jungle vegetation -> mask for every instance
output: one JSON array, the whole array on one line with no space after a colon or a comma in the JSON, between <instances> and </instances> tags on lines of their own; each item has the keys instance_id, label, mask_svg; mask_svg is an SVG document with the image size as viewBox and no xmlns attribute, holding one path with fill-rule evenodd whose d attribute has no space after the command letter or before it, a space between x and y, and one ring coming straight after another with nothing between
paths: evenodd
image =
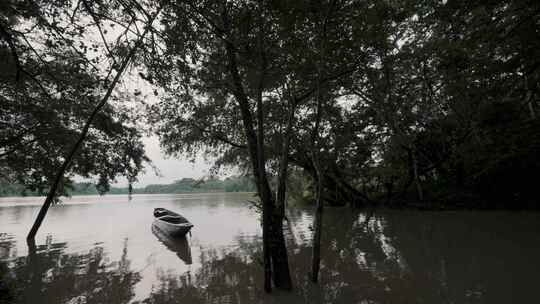
<instances>
[{"instance_id":1,"label":"jungle vegetation","mask_svg":"<svg viewBox=\"0 0 540 304\"><path fill-rule=\"evenodd\" d=\"M283 1L146 0L86 1L11 0L0 3L0 178L3 183L17 183L30 190L47 192L47 200L28 238L34 236L50 205L75 175L94 178L103 192L116 177L125 175L132 184L148 161L140 139L147 131L158 135L165 151L172 156L191 158L201 154L217 158L216 168L236 166L253 175L262 210L265 290L270 291L273 285L284 290L292 288L283 231L287 194L309 189L317 207L313 253L313 281L318 279L318 245L324 205L448 208L537 207L535 174L540 168L539 78L540 56L540 3L527 0L483 1L377 1L373 0ZM151 89L146 93L127 85L136 77L142 78ZM152 94L157 102L144 102Z\"/></svg>"},{"instance_id":2,"label":"jungle vegetation","mask_svg":"<svg viewBox=\"0 0 540 304\"><path fill-rule=\"evenodd\" d=\"M142 187L135 187L131 189L131 194L167 194L221 192L256 192L255 186L252 178L247 176L233 176L222 179L214 178L202 181L191 178L184 178L176 181L170 184L152 184ZM95 183L89 182L74 182L66 187L66 194L71 196L76 195L100 195L99 190ZM0 184L0 197L15 196L35 196L39 193L27 190L23 185L17 184ZM130 187L124 187L112 186L107 192L107 194L130 194Z\"/></svg>"}]
</instances>

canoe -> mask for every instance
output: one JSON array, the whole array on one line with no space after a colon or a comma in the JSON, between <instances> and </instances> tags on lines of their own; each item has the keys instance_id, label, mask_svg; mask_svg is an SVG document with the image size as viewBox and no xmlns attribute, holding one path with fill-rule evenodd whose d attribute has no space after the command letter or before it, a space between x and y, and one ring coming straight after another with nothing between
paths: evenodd
<instances>
[{"instance_id":1,"label":"canoe","mask_svg":"<svg viewBox=\"0 0 540 304\"><path fill-rule=\"evenodd\" d=\"M186 236L180 237L172 237L167 233L163 232L157 225L156 223L153 223L151 228L152 232L163 245L169 250L174 253L187 265L192 264L192 260L191 251L188 240L187 240Z\"/></svg>"},{"instance_id":2,"label":"canoe","mask_svg":"<svg viewBox=\"0 0 540 304\"><path fill-rule=\"evenodd\" d=\"M154 208L154 218L155 216L154 224L162 231L174 237L178 237L185 236L190 230L194 225L185 218L179 214L171 211L164 208Z\"/></svg>"}]
</instances>

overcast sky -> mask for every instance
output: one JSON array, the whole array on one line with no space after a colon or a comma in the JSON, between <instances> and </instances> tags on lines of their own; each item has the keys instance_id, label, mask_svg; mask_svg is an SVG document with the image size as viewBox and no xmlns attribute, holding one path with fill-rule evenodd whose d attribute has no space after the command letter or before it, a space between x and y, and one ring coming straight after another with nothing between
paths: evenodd
<instances>
[{"instance_id":1,"label":"overcast sky","mask_svg":"<svg viewBox=\"0 0 540 304\"><path fill-rule=\"evenodd\" d=\"M151 184L166 184L185 177L198 178L206 176L211 165L201 157L194 162L183 159L178 159L166 157L161 151L158 138L155 136L143 138L147 154L159 171L161 176L157 176L151 168L147 168L145 173L139 176L139 181L133 185L136 187L142 187ZM125 179L119 180L117 184L119 186L124 186L128 184Z\"/></svg>"}]
</instances>

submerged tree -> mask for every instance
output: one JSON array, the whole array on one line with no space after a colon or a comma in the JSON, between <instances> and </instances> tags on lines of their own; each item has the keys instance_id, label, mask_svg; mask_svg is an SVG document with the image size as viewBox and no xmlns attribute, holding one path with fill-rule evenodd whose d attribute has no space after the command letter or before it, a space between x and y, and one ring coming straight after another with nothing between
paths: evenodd
<instances>
[{"instance_id":1,"label":"submerged tree","mask_svg":"<svg viewBox=\"0 0 540 304\"><path fill-rule=\"evenodd\" d=\"M538 120L540 20L538 4L523 0L491 2L477 1L385 1L365 0L343 1L147 1L142 5L132 0L110 5L85 1L48 4L34 1L2 3L1 44L5 70L0 89L2 116L0 167L7 169L1 179L16 179L37 189L68 183L62 172L55 176L56 167L70 168L69 175L98 176L104 185L120 173L134 179L145 159L137 129L125 113L107 104L107 99L132 55L142 67L140 75L149 82L164 89L159 102L151 106L150 122L168 154L192 157L200 152L219 158L215 165L239 165L252 171L263 208L263 248L266 291L270 291L272 277L277 288L291 289L283 226L289 172L300 172L312 181L319 212L324 203L359 207L377 203L398 206L403 202L430 206L455 202L477 206L476 201L535 204L534 179L528 178L539 169L540 125ZM83 38L87 25L93 27L98 44L87 44ZM118 26L121 39L108 39L105 23ZM146 27L153 19L153 7L163 7L159 25ZM134 53L133 40L138 40L145 52ZM104 57L111 70L95 66ZM318 269L317 249L314 245L313 270ZM93 49L103 50L103 55L88 56ZM34 36L50 32L49 40ZM74 136L81 139L73 150L73 140ZM151 31L148 39L140 39L147 30ZM93 126L87 116L97 115ZM51 198L60 193L52 187Z\"/></svg>"},{"instance_id":2,"label":"submerged tree","mask_svg":"<svg viewBox=\"0 0 540 304\"><path fill-rule=\"evenodd\" d=\"M265 121L271 111L268 107L269 99L277 99L277 92L284 84L273 73L276 69L276 59L272 52L275 29L268 19L270 12L265 5L219 2L204 2L198 4L187 2L174 5L167 9L163 22L166 27L164 41L168 48L157 56L149 58L149 77L167 88L170 95L162 99L162 103L158 105L158 115L166 124L157 128L168 151L174 153L194 151L203 145L197 141L209 136L234 145L227 134L217 128L227 128L230 123L242 128L234 133L248 152L242 155L248 159L256 182L257 190L263 206L263 249L265 273L265 291L271 291L271 277L278 288L290 289L291 285L285 241L283 234L284 196L276 196L271 189L267 170L266 131L269 126ZM279 100L284 107L288 103L288 128L283 133L286 139L291 132L296 102L290 98ZM282 168L287 169L288 145L286 140L280 146ZM174 138L179 130L182 137L191 136L193 131L198 132L191 142L182 142ZM155 65L156 60L175 63L174 67ZM282 182L277 189L278 193L284 193L286 184ZM205 108L208 112L199 121L198 117ZM183 33L180 37L174 34Z\"/></svg>"},{"instance_id":3,"label":"submerged tree","mask_svg":"<svg viewBox=\"0 0 540 304\"><path fill-rule=\"evenodd\" d=\"M193 3L188 1L171 4L170 10L165 8L163 44L168 47L147 57L148 79L166 88L166 93L154 107L153 124L167 153L178 155L193 155L202 150L209 154L219 156L218 164L242 163L251 168L256 179L258 192L263 204L263 231L266 259L266 287L269 291L270 264L275 285L289 289L290 285L282 226L284 215L288 169L291 163L305 168L315 175L312 159L306 155L310 150L304 143L311 140L314 117L321 114L321 154L322 162L336 162L338 158L332 151L332 146L339 138L339 130L333 129L329 117L342 115L336 99L343 94L339 82L353 74L359 67L363 57L349 50L355 47L354 33L342 34L354 19L355 14L345 14L352 8L344 4L337 5L335 16L344 16L328 24L328 62L321 74L318 52L309 41L318 29L313 28L313 23L332 6L332 2L311 6L307 3L241 3L223 2ZM358 194L356 190L334 174L326 180L336 186L328 188ZM328 102L317 112L315 96L319 86L323 86ZM270 183L271 177L277 180L272 191ZM358 195L358 202L363 201L365 197Z\"/></svg>"}]
</instances>

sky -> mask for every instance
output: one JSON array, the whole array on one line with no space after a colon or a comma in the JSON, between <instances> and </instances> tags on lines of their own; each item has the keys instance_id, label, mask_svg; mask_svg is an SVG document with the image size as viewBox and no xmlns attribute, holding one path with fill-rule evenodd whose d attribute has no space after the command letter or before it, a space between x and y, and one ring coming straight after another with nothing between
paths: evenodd
<instances>
[{"instance_id":1,"label":"sky","mask_svg":"<svg viewBox=\"0 0 540 304\"><path fill-rule=\"evenodd\" d=\"M145 173L139 176L139 181L133 185L136 187L143 187L150 184L168 184L185 177L200 178L208 175L211 164L203 159L202 156L195 160L195 162L190 162L189 160L172 158L166 156L162 153L157 136L150 136L143 139L147 155L152 161L159 171L160 176L157 176L153 169L149 167L146 168ZM126 186L128 182L124 179L119 179L115 186Z\"/></svg>"}]
</instances>

